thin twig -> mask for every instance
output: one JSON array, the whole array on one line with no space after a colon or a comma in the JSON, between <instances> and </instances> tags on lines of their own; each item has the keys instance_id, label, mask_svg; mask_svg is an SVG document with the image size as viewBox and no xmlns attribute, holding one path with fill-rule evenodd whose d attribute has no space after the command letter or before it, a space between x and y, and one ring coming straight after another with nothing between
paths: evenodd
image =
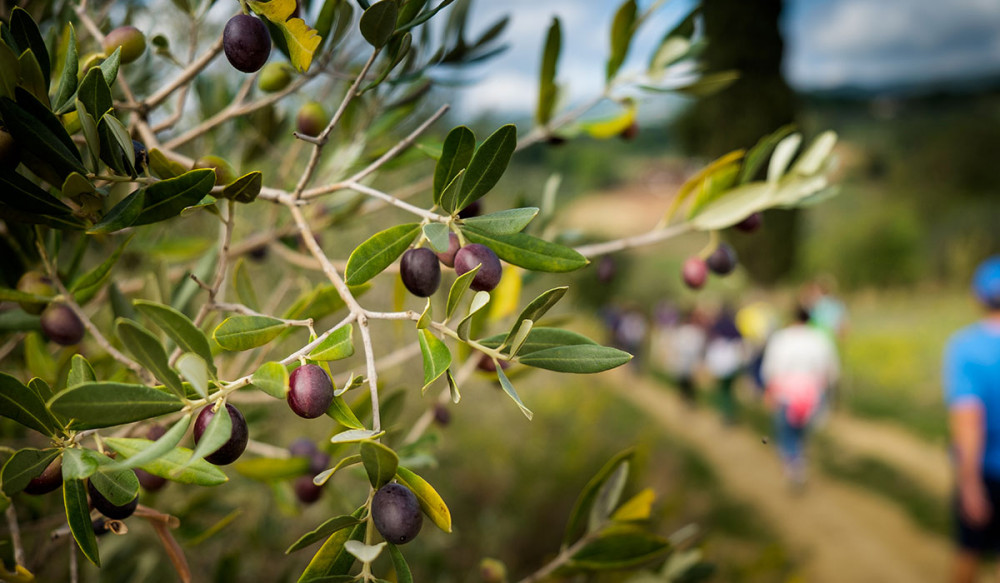
<instances>
[{"instance_id":1,"label":"thin twig","mask_svg":"<svg viewBox=\"0 0 1000 583\"><path fill-rule=\"evenodd\" d=\"M68 545L70 556L69 561L70 579L70 583L79 583L79 571L77 547L76 542L71 540Z\"/></svg>"},{"instance_id":2,"label":"thin twig","mask_svg":"<svg viewBox=\"0 0 1000 583\"><path fill-rule=\"evenodd\" d=\"M558 569L571 560L573 556L581 550L595 538L595 533L588 533L572 545L566 548L548 563L533 573L520 580L519 583L534 583L544 580Z\"/></svg>"},{"instance_id":3,"label":"thin twig","mask_svg":"<svg viewBox=\"0 0 1000 583\"><path fill-rule=\"evenodd\" d=\"M21 535L15 508L13 504L9 504L5 512L7 522L11 537L14 553L15 562L19 565L26 565L26 560L25 553L21 538Z\"/></svg>"},{"instance_id":4,"label":"thin twig","mask_svg":"<svg viewBox=\"0 0 1000 583\"><path fill-rule=\"evenodd\" d=\"M579 246L574 249L584 257L591 258L628 249L650 245L664 241L692 230L691 224L682 223L665 228L655 229L642 234L601 243Z\"/></svg>"},{"instance_id":5,"label":"thin twig","mask_svg":"<svg viewBox=\"0 0 1000 583\"><path fill-rule=\"evenodd\" d=\"M356 191L371 197L376 198L420 217L431 221L445 223L449 222L450 218L426 210L398 199L398 198L386 193L359 183L353 182L344 182L345 187Z\"/></svg>"},{"instance_id":6,"label":"thin twig","mask_svg":"<svg viewBox=\"0 0 1000 583\"><path fill-rule=\"evenodd\" d=\"M188 86L191 80L196 76L216 58L223 51L223 40L221 34L216 42L204 53L196 60L188 65L176 78L149 97L143 102L150 110L156 107L166 100L174 91Z\"/></svg>"},{"instance_id":7,"label":"thin twig","mask_svg":"<svg viewBox=\"0 0 1000 583\"><path fill-rule=\"evenodd\" d=\"M303 192L302 198L311 198L346 188L352 188L351 184L359 182L404 151L412 145L418 137L449 110L450 106L445 104L409 134L379 158L360 171L344 181L324 187L312 189Z\"/></svg>"},{"instance_id":8,"label":"thin twig","mask_svg":"<svg viewBox=\"0 0 1000 583\"><path fill-rule=\"evenodd\" d=\"M350 87L337 110L325 128L317 138L319 142L315 143L309 161L298 182L292 194L293 198L299 199L308 182L312 179L318 165L319 159L329 135L340 120L350 103L357 94L358 89L370 68L379 54L379 49L375 49Z\"/></svg>"}]
</instances>

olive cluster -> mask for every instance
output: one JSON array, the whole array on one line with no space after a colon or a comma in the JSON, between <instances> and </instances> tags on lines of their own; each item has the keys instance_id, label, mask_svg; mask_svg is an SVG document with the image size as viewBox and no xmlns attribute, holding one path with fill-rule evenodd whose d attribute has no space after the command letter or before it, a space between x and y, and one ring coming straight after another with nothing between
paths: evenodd
<instances>
[{"instance_id":1,"label":"olive cluster","mask_svg":"<svg viewBox=\"0 0 1000 583\"><path fill-rule=\"evenodd\" d=\"M449 233L449 247L445 252L437 253L425 247L409 249L403 255L400 262L400 275L407 290L419 297L428 297L434 294L440 285L441 273L441 264L454 269L457 275L463 275L479 266L479 270L473 278L470 287L476 291L491 291L499 284L502 274L502 266L498 257L494 251L485 245L473 243L461 246L456 233Z\"/></svg>"},{"instance_id":2,"label":"olive cluster","mask_svg":"<svg viewBox=\"0 0 1000 583\"><path fill-rule=\"evenodd\" d=\"M706 283L709 271L722 277L730 274L738 264L738 257L732 246L722 241L706 259L696 256L689 257L683 264L681 274L684 282L690 289L700 289ZM762 215L758 212L750 215L734 227L739 230L745 232L755 232L762 224Z\"/></svg>"}]
</instances>

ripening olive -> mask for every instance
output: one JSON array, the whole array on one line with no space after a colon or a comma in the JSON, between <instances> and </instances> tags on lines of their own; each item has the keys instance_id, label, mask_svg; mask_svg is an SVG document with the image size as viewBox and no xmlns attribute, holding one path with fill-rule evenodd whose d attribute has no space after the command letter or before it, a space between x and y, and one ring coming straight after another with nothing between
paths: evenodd
<instances>
[{"instance_id":1,"label":"ripening olive","mask_svg":"<svg viewBox=\"0 0 1000 583\"><path fill-rule=\"evenodd\" d=\"M708 268L704 260L699 257L695 256L687 259L682 266L682 277L685 284L692 289L701 289L707 280Z\"/></svg>"},{"instance_id":2,"label":"ripening olive","mask_svg":"<svg viewBox=\"0 0 1000 583\"><path fill-rule=\"evenodd\" d=\"M218 186L223 186L231 183L237 179L237 173L235 169L227 160L215 155L207 155L197 159L193 167L195 169L210 168L214 170L216 175L215 184Z\"/></svg>"},{"instance_id":3,"label":"ripening olive","mask_svg":"<svg viewBox=\"0 0 1000 583\"><path fill-rule=\"evenodd\" d=\"M409 488L397 483L388 483L380 488L373 497L371 504L371 515L376 528L386 541L396 545L405 544L417 536L421 529L423 519L417 498Z\"/></svg>"},{"instance_id":4,"label":"ripening olive","mask_svg":"<svg viewBox=\"0 0 1000 583\"><path fill-rule=\"evenodd\" d=\"M120 62L124 65L135 61L143 54L146 48L146 40L144 34L134 26L122 26L111 31L105 38L103 44L103 49L107 55L111 55L117 47L121 47Z\"/></svg>"},{"instance_id":5,"label":"ripening olive","mask_svg":"<svg viewBox=\"0 0 1000 583\"><path fill-rule=\"evenodd\" d=\"M257 71L264 65L268 58L271 50L271 38L267 27L261 19L247 14L239 14L231 18L226 24L223 34L223 48L229 62L237 69L246 73L252 73Z\"/></svg>"},{"instance_id":6,"label":"ripening olive","mask_svg":"<svg viewBox=\"0 0 1000 583\"><path fill-rule=\"evenodd\" d=\"M481 265L470 286L474 291L489 291L493 289L499 284L502 273L502 267L496 253L490 248L480 244L469 244L458 250L454 260L454 267L457 274L461 275L475 268L477 265Z\"/></svg>"},{"instance_id":7,"label":"ripening olive","mask_svg":"<svg viewBox=\"0 0 1000 583\"><path fill-rule=\"evenodd\" d=\"M230 417L232 426L230 438L221 446L209 455L205 456L205 460L215 465L226 465L233 462L241 456L246 447L249 440L248 428L244 417L240 411L228 402L225 407ZM199 441L215 414L212 404L202 409L195 421L193 432L195 443Z\"/></svg>"},{"instance_id":8,"label":"ripening olive","mask_svg":"<svg viewBox=\"0 0 1000 583\"><path fill-rule=\"evenodd\" d=\"M83 339L85 332L85 327L77 315L65 304L52 303L45 308L41 315L40 323L43 334L55 343L65 346L77 344Z\"/></svg>"},{"instance_id":9,"label":"ripening olive","mask_svg":"<svg viewBox=\"0 0 1000 583\"><path fill-rule=\"evenodd\" d=\"M440 253L436 253L437 257L441 263L448 267L453 267L455 255L461 246L457 235L453 232L449 232L449 245L447 251Z\"/></svg>"},{"instance_id":10,"label":"ripening olive","mask_svg":"<svg viewBox=\"0 0 1000 583\"><path fill-rule=\"evenodd\" d=\"M431 250L427 248L408 249L404 254L400 262L400 274L405 287L413 294L419 297L429 297L438 289L441 277L440 266L437 255Z\"/></svg>"},{"instance_id":11,"label":"ripening olive","mask_svg":"<svg viewBox=\"0 0 1000 583\"><path fill-rule=\"evenodd\" d=\"M296 122L297 131L301 134L312 136L318 136L325 128L328 122L328 117L321 104L314 102L308 102L301 107L297 115Z\"/></svg>"},{"instance_id":12,"label":"ripening olive","mask_svg":"<svg viewBox=\"0 0 1000 583\"><path fill-rule=\"evenodd\" d=\"M40 296L51 296L55 294L51 279L39 271L27 271L20 278L16 286L17 290L22 292ZM43 302L38 303L24 301L18 303L25 312L36 315L41 313L45 308L47 304Z\"/></svg>"}]
</instances>

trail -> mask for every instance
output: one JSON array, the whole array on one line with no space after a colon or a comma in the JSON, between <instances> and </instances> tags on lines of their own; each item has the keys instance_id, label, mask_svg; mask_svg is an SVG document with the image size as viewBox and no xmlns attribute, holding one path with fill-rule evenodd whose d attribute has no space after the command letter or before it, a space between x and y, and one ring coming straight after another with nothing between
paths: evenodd
<instances>
[{"instance_id":1,"label":"trail","mask_svg":"<svg viewBox=\"0 0 1000 583\"><path fill-rule=\"evenodd\" d=\"M835 412L822 431L838 445L853 453L863 454L891 464L932 494L944 498L948 496L951 489L951 468L947 452L944 446L932 444L895 425L861 419L842 412Z\"/></svg>"},{"instance_id":2,"label":"trail","mask_svg":"<svg viewBox=\"0 0 1000 583\"><path fill-rule=\"evenodd\" d=\"M811 473L806 491L797 496L791 495L783 478L780 462L773 446L762 443L762 436L746 428L724 426L713 410L689 408L669 389L653 381L619 371L615 384L620 395L629 400L672 435L693 447L713 468L726 491L736 498L753 506L778 534L802 564L805 581L812 583L907 583L946 580L950 548L948 541L923 531L899 508L882 498L859 487L829 479L815 471ZM856 437L835 437L851 447L858 446L868 452L880 449L866 440L889 435L884 428L839 417L830 423L830 433L844 434L858 430ZM906 457L919 450L918 443L900 447ZM927 471L922 479L933 485L936 479ZM908 459L907 465L919 466L918 459ZM903 437L893 443L907 443Z\"/></svg>"}]
</instances>

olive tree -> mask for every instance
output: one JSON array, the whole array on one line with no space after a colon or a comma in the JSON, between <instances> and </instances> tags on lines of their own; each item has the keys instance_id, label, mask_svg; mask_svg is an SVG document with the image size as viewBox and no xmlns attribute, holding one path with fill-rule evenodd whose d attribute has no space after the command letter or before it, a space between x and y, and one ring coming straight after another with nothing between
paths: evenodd
<instances>
[{"instance_id":1,"label":"olive tree","mask_svg":"<svg viewBox=\"0 0 1000 583\"><path fill-rule=\"evenodd\" d=\"M711 163L684 184L655 228L625 238L574 247L562 243L550 225L556 198L550 187L537 207L506 208L495 188L518 150L590 137L634 137L638 94L680 91L695 95L724 87L738 72L701 73L692 65L705 41L696 31L697 9L664 35L641 72L623 68L634 35L661 3L641 11L634 0L624 1L612 21L602 93L569 100L557 74L563 33L559 19L551 20L541 57L538 99L532 128L504 125L478 138L469 127L438 128L448 106L434 101L432 70L486 61L499 50L505 19L469 38L469 0L315 0L297 6L295 0L177 0L148 7L79 1L16 6L0 25L0 231L4 248L0 407L5 445L0 484L10 537L0 575L9 580L32 580L17 513L29 496L61 495L61 510L50 523L54 544L70 542L70 577L77 579L77 556L101 566L99 534L128 531L123 521L134 515L152 524L182 580L192 579L183 553L170 534L178 519L143 504L141 490L154 491L170 481L225 490L225 467L266 480L295 480L294 491L303 503L315 501L324 485L347 467L362 467L369 483L355 494L355 511L309 527L286 551L314 548L300 581L382 581L374 560L385 552L398 582L413 579L399 547L417 537L424 522L450 533L448 504L406 459L435 418L441 423L475 370L488 371L521 414L533 414L510 380L531 368L570 374L598 373L625 364L631 356L545 319L568 288L557 284L529 301L520 301L521 279L531 273L560 274L586 268L592 258L698 231L708 233L706 248L685 265L683 277L692 288L703 284L709 270L723 276L737 265L732 249L719 242L718 231L734 225L754 229L760 210L803 205L826 195L834 135L822 134L796 158L802 137L786 128ZM631 452L609 461L583 490L568 523L561 551L524 581L575 570L630 569L668 556L672 545L646 527L652 501L647 494L620 501ZM327 443L297 442L288 450L255 433L239 405L263 401L330 426ZM383 415L387 397L379 375L403 366L424 398L423 413L403 427L392 427ZM590 110L609 101L619 113L595 120ZM395 344L385 330L405 325L405 342ZM210 9L232 14L224 25L208 17ZM480 211L485 196L503 210ZM265 270L250 265L271 255ZM287 114L298 105L293 130Z\"/></svg>"}]
</instances>

